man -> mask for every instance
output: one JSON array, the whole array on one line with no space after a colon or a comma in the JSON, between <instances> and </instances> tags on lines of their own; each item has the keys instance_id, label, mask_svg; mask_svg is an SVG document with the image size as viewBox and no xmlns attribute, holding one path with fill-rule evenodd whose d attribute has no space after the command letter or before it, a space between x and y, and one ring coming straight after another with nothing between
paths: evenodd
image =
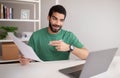
<instances>
[{"instance_id":1,"label":"man","mask_svg":"<svg viewBox=\"0 0 120 78\"><path fill-rule=\"evenodd\" d=\"M28 44L33 48L36 53L38 57L44 61L62 60L68 60L69 58L70 53L72 53L81 59L86 59L88 55L88 50L86 49L72 32L65 30L62 29L62 27L66 17L66 11L64 7L60 5L57 5L53 6L50 10L48 15L49 27L44 28L37 31L33 33L30 39ZM20 59L20 63L23 65L28 64L31 60L28 58L24 58L23 55Z\"/></svg>"}]
</instances>

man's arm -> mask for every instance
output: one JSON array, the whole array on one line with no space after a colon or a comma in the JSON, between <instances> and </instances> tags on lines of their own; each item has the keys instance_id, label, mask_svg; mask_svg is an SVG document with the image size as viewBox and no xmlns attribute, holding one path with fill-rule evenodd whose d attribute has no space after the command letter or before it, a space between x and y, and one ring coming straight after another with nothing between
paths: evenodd
<instances>
[{"instance_id":1,"label":"man's arm","mask_svg":"<svg viewBox=\"0 0 120 78\"><path fill-rule=\"evenodd\" d=\"M59 51L65 51L66 52L70 50L70 46L71 45L67 44L61 40L57 40L59 41L51 41L50 45L53 46L55 46L58 52ZM74 47L73 51L70 53L72 53L81 59L86 59L89 53L87 49L85 48L80 48Z\"/></svg>"},{"instance_id":2,"label":"man's arm","mask_svg":"<svg viewBox=\"0 0 120 78\"><path fill-rule=\"evenodd\" d=\"M85 48L80 48L74 47L74 51L73 49L72 53L81 59L86 59L89 53L87 49Z\"/></svg>"}]
</instances>

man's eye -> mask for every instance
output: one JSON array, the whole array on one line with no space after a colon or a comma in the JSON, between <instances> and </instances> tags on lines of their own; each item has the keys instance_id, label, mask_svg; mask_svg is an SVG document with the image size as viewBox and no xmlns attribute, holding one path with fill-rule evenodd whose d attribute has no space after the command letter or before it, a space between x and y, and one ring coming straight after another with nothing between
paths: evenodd
<instances>
[{"instance_id":1,"label":"man's eye","mask_svg":"<svg viewBox=\"0 0 120 78\"><path fill-rule=\"evenodd\" d=\"M56 20L56 18L53 18L53 20Z\"/></svg>"},{"instance_id":2,"label":"man's eye","mask_svg":"<svg viewBox=\"0 0 120 78\"><path fill-rule=\"evenodd\" d=\"M63 19L59 20L62 22L65 20Z\"/></svg>"},{"instance_id":3,"label":"man's eye","mask_svg":"<svg viewBox=\"0 0 120 78\"><path fill-rule=\"evenodd\" d=\"M52 18L53 20L57 20L57 18L53 17Z\"/></svg>"}]
</instances>

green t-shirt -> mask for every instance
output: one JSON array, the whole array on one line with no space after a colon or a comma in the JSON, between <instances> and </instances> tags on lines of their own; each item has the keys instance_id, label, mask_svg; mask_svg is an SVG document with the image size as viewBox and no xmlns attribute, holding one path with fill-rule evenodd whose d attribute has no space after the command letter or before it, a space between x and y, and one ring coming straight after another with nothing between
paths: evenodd
<instances>
[{"instance_id":1,"label":"green t-shirt","mask_svg":"<svg viewBox=\"0 0 120 78\"><path fill-rule=\"evenodd\" d=\"M69 56L70 52L61 52L56 50L54 46L49 45L49 42L55 40L61 40L68 44L70 44L76 47L80 48L84 47L83 46L72 32L71 32L61 29L61 31L60 31L56 34L52 34L48 33L48 27L47 27L45 28L44 28L33 33L30 39L28 44L33 48L36 53L38 57L44 61L48 61L59 60L65 60L69 59Z\"/></svg>"}]
</instances>

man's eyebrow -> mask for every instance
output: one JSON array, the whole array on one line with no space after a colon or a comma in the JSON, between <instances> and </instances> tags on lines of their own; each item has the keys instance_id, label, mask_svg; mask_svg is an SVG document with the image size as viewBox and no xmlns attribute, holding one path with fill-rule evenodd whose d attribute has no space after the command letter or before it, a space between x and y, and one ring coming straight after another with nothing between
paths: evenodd
<instances>
[{"instance_id":1,"label":"man's eyebrow","mask_svg":"<svg viewBox=\"0 0 120 78\"><path fill-rule=\"evenodd\" d=\"M57 17L56 17L53 15L54 16L50 16L56 18L57 19Z\"/></svg>"},{"instance_id":2,"label":"man's eyebrow","mask_svg":"<svg viewBox=\"0 0 120 78\"><path fill-rule=\"evenodd\" d=\"M56 19L58 19L58 18L53 15L54 16L50 16ZM64 19L60 19L62 21L64 21Z\"/></svg>"}]
</instances>

